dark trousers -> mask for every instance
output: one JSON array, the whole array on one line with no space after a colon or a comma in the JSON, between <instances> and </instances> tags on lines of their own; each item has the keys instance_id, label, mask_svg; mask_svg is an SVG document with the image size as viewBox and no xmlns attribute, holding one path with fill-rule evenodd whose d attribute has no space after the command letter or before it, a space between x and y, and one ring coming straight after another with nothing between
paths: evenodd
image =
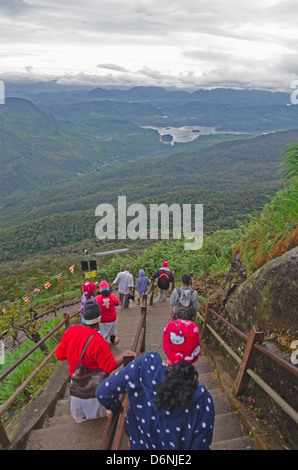
<instances>
[{"instance_id":1,"label":"dark trousers","mask_svg":"<svg viewBox=\"0 0 298 470\"><path fill-rule=\"evenodd\" d=\"M127 308L129 307L129 303L130 299L129 298L129 294L127 294L119 293L120 307L123 308Z\"/></svg>"}]
</instances>

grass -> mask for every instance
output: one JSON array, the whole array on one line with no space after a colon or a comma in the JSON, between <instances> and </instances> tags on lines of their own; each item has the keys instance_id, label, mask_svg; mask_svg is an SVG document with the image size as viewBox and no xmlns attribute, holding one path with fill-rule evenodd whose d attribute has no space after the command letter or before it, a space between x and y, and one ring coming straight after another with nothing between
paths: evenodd
<instances>
[{"instance_id":1,"label":"grass","mask_svg":"<svg viewBox=\"0 0 298 470\"><path fill-rule=\"evenodd\" d=\"M107 277L111 281L120 270L124 269L125 264L130 264L134 272L138 274L139 269L143 268L149 278L158 270L161 265L162 261L167 260L170 269L175 271L175 278L179 279L184 272L192 272L198 276L210 271L216 274L225 274L233 257L232 246L239 238L239 229L225 230L218 231L211 235L204 236L202 249L198 250L185 250L184 246L185 240L168 240L154 244L150 249L145 249L135 256L114 255L97 270L97 281Z\"/></svg>"},{"instance_id":2,"label":"grass","mask_svg":"<svg viewBox=\"0 0 298 470\"><path fill-rule=\"evenodd\" d=\"M60 365L59 361L54 356L47 364L32 380L14 401L4 414L4 424L10 422L12 418L15 419L30 402L39 395L48 381L55 373ZM40 349L37 349L4 379L1 381L0 396L0 406L4 404L41 362L44 360L45 356ZM3 372L27 352L34 344L32 341L28 340L17 349L13 351L5 351L5 363L0 366L0 373ZM57 318L45 323L40 330L41 337L43 337L61 322L61 318ZM59 342L60 338L59 332L56 336L49 338L46 342L49 352L53 350Z\"/></svg>"},{"instance_id":3,"label":"grass","mask_svg":"<svg viewBox=\"0 0 298 470\"><path fill-rule=\"evenodd\" d=\"M259 214L255 211L255 215L250 217L250 221L244 224L240 224L241 235L236 247L236 251L240 251L241 257L245 264L250 274L272 259L273 259L298 245L298 183L297 179L276 193L272 200L264 206L263 211Z\"/></svg>"}]
</instances>

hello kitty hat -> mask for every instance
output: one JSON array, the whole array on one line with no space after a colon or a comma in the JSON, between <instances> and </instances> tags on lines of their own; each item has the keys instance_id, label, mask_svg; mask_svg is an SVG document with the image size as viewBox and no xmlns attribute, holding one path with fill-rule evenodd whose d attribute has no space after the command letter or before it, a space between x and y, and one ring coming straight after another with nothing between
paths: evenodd
<instances>
[{"instance_id":1,"label":"hello kitty hat","mask_svg":"<svg viewBox=\"0 0 298 470\"><path fill-rule=\"evenodd\" d=\"M168 323L163 332L163 348L169 360L174 364L178 363L180 361L191 363L195 362L201 352L200 343L200 337L199 330L196 324L189 320L176 319Z\"/></svg>"}]
</instances>

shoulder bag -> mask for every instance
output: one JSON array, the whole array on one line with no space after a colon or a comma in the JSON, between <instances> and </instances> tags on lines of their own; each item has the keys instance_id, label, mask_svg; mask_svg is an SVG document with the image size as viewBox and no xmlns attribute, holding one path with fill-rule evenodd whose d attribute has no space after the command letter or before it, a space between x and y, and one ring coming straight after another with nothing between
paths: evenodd
<instances>
[{"instance_id":1,"label":"shoulder bag","mask_svg":"<svg viewBox=\"0 0 298 470\"><path fill-rule=\"evenodd\" d=\"M72 377L71 376L70 391L70 395L79 398L86 399L91 398L95 398L95 393L98 386L109 374L105 372L101 369L95 369L95 370L87 368L84 364L80 363L84 355L88 345L90 341L94 335L91 335L88 339L85 345Z\"/></svg>"}]
</instances>

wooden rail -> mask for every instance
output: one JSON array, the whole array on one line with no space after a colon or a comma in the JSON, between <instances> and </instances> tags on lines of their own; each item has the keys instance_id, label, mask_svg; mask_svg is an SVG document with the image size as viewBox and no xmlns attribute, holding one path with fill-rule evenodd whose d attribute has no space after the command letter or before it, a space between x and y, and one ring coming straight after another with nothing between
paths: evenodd
<instances>
[{"instance_id":1,"label":"wooden rail","mask_svg":"<svg viewBox=\"0 0 298 470\"><path fill-rule=\"evenodd\" d=\"M205 315L196 314L203 321L202 334L202 340L206 335L207 328L212 334L239 365L239 369L234 386L234 391L235 396L243 394L247 389L250 376L297 424L298 424L298 413L263 380L253 370L255 363L257 350L271 359L296 376L298 376L298 368L276 354L268 350L262 343L264 339L264 332L258 332L252 327L249 336L246 335L216 312L213 309L211 304L207 302L206 304L199 299L200 304L205 307ZM237 355L218 334L212 327L209 322L210 315L214 315L221 322L227 326L244 341L246 342L246 347L242 358Z\"/></svg>"},{"instance_id":2,"label":"wooden rail","mask_svg":"<svg viewBox=\"0 0 298 470\"><path fill-rule=\"evenodd\" d=\"M80 302L80 300L76 299L66 302L65 302L63 293L62 296L61 300L51 304L49 309L45 311L44 311L36 316L36 320L42 319L44 317L48 315L54 314L55 317L57 317L57 310L73 305ZM8 335L10 330L4 330L0 335L0 341L2 338L2 340ZM47 304L45 304L35 307L35 311L45 306ZM14 349L10 347L6 345L7 350ZM22 325L24 325L29 322L26 322Z\"/></svg>"},{"instance_id":3,"label":"wooden rail","mask_svg":"<svg viewBox=\"0 0 298 470\"><path fill-rule=\"evenodd\" d=\"M9 439L6 432L1 419L2 415L17 397L27 386L34 377L35 377L54 355L56 347L34 370L30 375L13 394L0 408L0 445L4 448L8 447L10 443ZM29 350L20 358L3 372L0 376L0 383L17 367L24 361L38 348L43 344L60 329L64 326L66 330L70 325L70 320L81 312L79 311L71 315L67 314L64 315L64 320L59 324Z\"/></svg>"},{"instance_id":4,"label":"wooden rail","mask_svg":"<svg viewBox=\"0 0 298 470\"><path fill-rule=\"evenodd\" d=\"M129 404L127 394L124 394L122 398L122 406L115 412L110 417L104 438L102 443L101 450L120 450L122 439L124 431L124 423L125 417ZM147 293L143 295L140 318L137 329L131 349L137 356L145 351L146 318L147 316L147 304L148 294L152 292L152 282L147 292ZM123 366L125 366L134 359L134 356L126 356L124 362Z\"/></svg>"}]
</instances>

